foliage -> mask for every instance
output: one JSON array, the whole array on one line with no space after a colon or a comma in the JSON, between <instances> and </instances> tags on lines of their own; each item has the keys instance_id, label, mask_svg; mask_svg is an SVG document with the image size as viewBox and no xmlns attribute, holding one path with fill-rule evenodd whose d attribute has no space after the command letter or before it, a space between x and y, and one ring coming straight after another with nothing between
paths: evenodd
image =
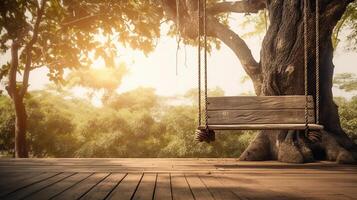
<instances>
[{"instance_id":1,"label":"foliage","mask_svg":"<svg viewBox=\"0 0 357 200\"><path fill-rule=\"evenodd\" d=\"M342 17L336 26L332 37L334 46L336 48L340 42L341 41L341 37L340 35L342 31L346 31L347 34L346 39L349 45L347 48L349 50L355 51L357 50L356 45L357 47L357 1L353 1L347 8L347 9Z\"/></svg>"},{"instance_id":2,"label":"foliage","mask_svg":"<svg viewBox=\"0 0 357 200\"><path fill-rule=\"evenodd\" d=\"M51 90L31 92L26 98L26 104L28 108L29 123L28 136L31 155L35 157L238 157L255 134L239 132L232 134L217 134L217 141L210 144L199 143L194 140L194 131L197 125L196 116L197 107L191 105L169 105L164 98L156 95L154 90L149 88L138 88L138 89L110 97L103 107L99 108L94 107L85 100L70 98L66 95ZM13 123L14 117L12 107L7 97L1 95L0 104L1 117L0 126L0 138L2 151L11 154L13 146ZM194 92L188 92L185 98L190 102L193 98ZM211 93L220 93L221 89L217 89Z\"/></svg>"},{"instance_id":3,"label":"foliage","mask_svg":"<svg viewBox=\"0 0 357 200\"><path fill-rule=\"evenodd\" d=\"M111 68L100 67L102 68L88 68L76 70L71 72L67 78L68 84L70 86L77 86L77 85L98 90L103 88L107 90L112 91L116 90L120 85L124 76L125 76L128 71L124 63L119 65Z\"/></svg>"},{"instance_id":4,"label":"foliage","mask_svg":"<svg viewBox=\"0 0 357 200\"><path fill-rule=\"evenodd\" d=\"M13 133L14 135L15 127L15 117L13 112L12 111L11 103L9 99L5 96L4 95L0 95L0 152L4 152L4 151L11 155L13 154L14 138Z\"/></svg>"},{"instance_id":5,"label":"foliage","mask_svg":"<svg viewBox=\"0 0 357 200\"><path fill-rule=\"evenodd\" d=\"M341 122L341 125L346 132L349 136L355 139L357 139L357 96L353 96L352 99L348 99L341 97L335 97L334 99L339 107L339 114ZM343 73L341 74L336 74L334 78L334 84L338 86L340 90L341 89L347 92L352 92L357 90L357 78L355 74L351 73Z\"/></svg>"},{"instance_id":6,"label":"foliage","mask_svg":"<svg viewBox=\"0 0 357 200\"><path fill-rule=\"evenodd\" d=\"M357 89L357 78L355 74L351 73L343 73L339 74L336 74L333 81L335 85L336 85L340 88L339 89L345 90L347 92L356 91Z\"/></svg>"},{"instance_id":7,"label":"foliage","mask_svg":"<svg viewBox=\"0 0 357 200\"><path fill-rule=\"evenodd\" d=\"M339 112L341 123L341 125L346 133L352 138L356 140L357 138L357 96L355 96L350 100L348 100L342 97L338 97L334 99L339 106Z\"/></svg>"},{"instance_id":8,"label":"foliage","mask_svg":"<svg viewBox=\"0 0 357 200\"><path fill-rule=\"evenodd\" d=\"M267 10L264 10L260 11L256 14L252 15L247 13L243 20L240 24L241 28L246 30L250 28L251 30L243 34L242 37L243 38L261 37L267 31L269 24ZM253 25L253 26L251 29L250 27Z\"/></svg>"}]
</instances>

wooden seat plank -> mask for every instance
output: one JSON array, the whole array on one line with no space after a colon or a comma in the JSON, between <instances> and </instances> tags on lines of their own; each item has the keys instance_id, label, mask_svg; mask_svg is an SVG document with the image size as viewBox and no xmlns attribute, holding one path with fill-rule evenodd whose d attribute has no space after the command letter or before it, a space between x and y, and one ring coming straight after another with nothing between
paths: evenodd
<instances>
[{"instance_id":1,"label":"wooden seat plank","mask_svg":"<svg viewBox=\"0 0 357 200\"><path fill-rule=\"evenodd\" d=\"M208 122L210 125L221 124L269 124L301 124L305 123L305 109L284 109L282 110L232 110L208 111ZM315 123L314 110L308 110L308 123Z\"/></svg>"},{"instance_id":2,"label":"wooden seat plank","mask_svg":"<svg viewBox=\"0 0 357 200\"><path fill-rule=\"evenodd\" d=\"M302 95L296 95L292 96L234 96L212 97L207 97L208 105L208 110L259 110L284 109L305 109L305 103L306 97ZM314 105L313 97L308 95L308 108L313 109Z\"/></svg>"},{"instance_id":3,"label":"wooden seat plank","mask_svg":"<svg viewBox=\"0 0 357 200\"><path fill-rule=\"evenodd\" d=\"M209 129L216 130L304 130L306 121L305 116L306 111L305 108L306 96L300 95L296 95L292 96L235 96L213 97L208 97L207 113ZM315 123L315 113L313 96L307 96L307 122L310 130L320 130L324 127ZM199 129L203 129L206 127L199 127Z\"/></svg>"},{"instance_id":4,"label":"wooden seat plank","mask_svg":"<svg viewBox=\"0 0 357 200\"><path fill-rule=\"evenodd\" d=\"M305 124L239 124L235 125L208 125L209 129L214 130L305 130ZM312 130L321 130L323 129L323 125L313 124L308 124L309 129ZM200 126L199 129L205 129L205 126Z\"/></svg>"}]
</instances>

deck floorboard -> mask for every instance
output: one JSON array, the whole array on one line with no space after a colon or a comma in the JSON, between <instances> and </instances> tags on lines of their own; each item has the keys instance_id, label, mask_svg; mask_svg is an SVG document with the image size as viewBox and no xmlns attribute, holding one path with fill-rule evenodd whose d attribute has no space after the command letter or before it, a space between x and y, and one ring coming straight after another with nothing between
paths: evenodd
<instances>
[{"instance_id":1,"label":"deck floorboard","mask_svg":"<svg viewBox=\"0 0 357 200\"><path fill-rule=\"evenodd\" d=\"M226 200L275 199L309 199L313 200L328 199L357 199L357 165L339 165L329 162L321 162L305 164L287 164L276 162L241 162L234 159L196 159L192 158L180 159L123 158L123 159L106 158L90 159L50 158L48 159L0 159L0 199L4 200L29 199L44 200L48 199L63 200L82 199L89 200L122 199L148 200L152 199L159 200L188 200L192 199L199 200L217 200L222 199Z\"/></svg>"}]
</instances>

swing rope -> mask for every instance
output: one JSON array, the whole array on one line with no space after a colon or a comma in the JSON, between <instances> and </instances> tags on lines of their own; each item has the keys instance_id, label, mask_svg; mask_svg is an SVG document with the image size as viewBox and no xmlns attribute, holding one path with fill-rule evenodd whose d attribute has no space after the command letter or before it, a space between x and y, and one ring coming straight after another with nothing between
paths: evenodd
<instances>
[{"instance_id":1,"label":"swing rope","mask_svg":"<svg viewBox=\"0 0 357 200\"><path fill-rule=\"evenodd\" d=\"M320 26L319 21L319 0L316 0L316 6L315 10L316 16L316 22L315 27L316 35L315 33L316 39L316 63L315 69L316 83L316 124L319 124L320 122L320 80L320 41L319 34L320 36L319 29Z\"/></svg>"},{"instance_id":2,"label":"swing rope","mask_svg":"<svg viewBox=\"0 0 357 200\"><path fill-rule=\"evenodd\" d=\"M207 132L208 130L208 105L208 90L207 65L207 24L206 7L206 0L204 0L203 10L204 26L204 76L205 74L204 79L205 91L204 95L205 101L205 126Z\"/></svg>"},{"instance_id":3,"label":"swing rope","mask_svg":"<svg viewBox=\"0 0 357 200\"><path fill-rule=\"evenodd\" d=\"M207 32L206 34L207 29L206 22L207 22L206 11L206 0L204 0L203 3L203 29L204 51L204 107L205 127L208 132L208 105L208 90L207 65ZM198 108L199 112L198 117L198 123L200 127L202 122L202 118L201 91L201 27L201 0L198 0L198 53Z\"/></svg>"},{"instance_id":4,"label":"swing rope","mask_svg":"<svg viewBox=\"0 0 357 200\"><path fill-rule=\"evenodd\" d=\"M315 3L315 46L315 57L316 55L315 62L315 99L316 105L315 110L316 124L319 124L320 106L320 53L319 30L319 0L316 0ZM304 0L304 82L304 91L306 99L305 102L305 134L307 135L309 130L308 121L308 38L309 34L308 33L308 0Z\"/></svg>"},{"instance_id":5,"label":"swing rope","mask_svg":"<svg viewBox=\"0 0 357 200\"><path fill-rule=\"evenodd\" d=\"M200 112L202 111L201 108L201 10L200 8L201 4L201 0L198 0L198 126L201 126L202 121L201 116L202 113Z\"/></svg>"},{"instance_id":6,"label":"swing rope","mask_svg":"<svg viewBox=\"0 0 357 200\"><path fill-rule=\"evenodd\" d=\"M303 18L304 32L304 86L305 104L305 135L307 136L309 131L308 120L308 37L308 25L307 14L308 16L307 9L307 1L309 0L304 0L304 6L303 10L304 14Z\"/></svg>"}]
</instances>

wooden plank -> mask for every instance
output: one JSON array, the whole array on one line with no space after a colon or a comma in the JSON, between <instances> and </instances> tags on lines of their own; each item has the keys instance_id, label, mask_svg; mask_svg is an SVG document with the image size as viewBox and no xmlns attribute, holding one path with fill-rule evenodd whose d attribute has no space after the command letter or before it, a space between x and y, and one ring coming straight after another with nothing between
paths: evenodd
<instances>
[{"instance_id":1,"label":"wooden plank","mask_svg":"<svg viewBox=\"0 0 357 200\"><path fill-rule=\"evenodd\" d=\"M44 173L32 173L34 172L27 173L23 173L17 172L19 173L6 173L1 175L0 184L0 197L8 193L21 187L26 186L23 184L26 184L26 180L35 177L37 177Z\"/></svg>"},{"instance_id":2,"label":"wooden plank","mask_svg":"<svg viewBox=\"0 0 357 200\"><path fill-rule=\"evenodd\" d=\"M112 173L114 174L111 174L93 188L91 190L81 197L81 199L86 200L100 200L105 199L112 190L123 180L126 175L127 174L116 173Z\"/></svg>"},{"instance_id":3,"label":"wooden plank","mask_svg":"<svg viewBox=\"0 0 357 200\"><path fill-rule=\"evenodd\" d=\"M64 191L77 183L78 183L91 175L90 173L77 173L52 185L38 192L32 194L26 197L26 198L36 200L46 200L51 198Z\"/></svg>"},{"instance_id":4,"label":"wooden plank","mask_svg":"<svg viewBox=\"0 0 357 200\"><path fill-rule=\"evenodd\" d=\"M153 198L156 183L157 175L158 174L144 174L144 175L137 189L133 198L131 199L136 200L152 200Z\"/></svg>"},{"instance_id":5,"label":"wooden plank","mask_svg":"<svg viewBox=\"0 0 357 200\"><path fill-rule=\"evenodd\" d=\"M74 174L75 173L61 173L57 175L40 182L38 182L27 187L21 189L15 192L11 193L3 198L1 199L4 200L13 200L22 199L26 197L43 189L63 180L64 179Z\"/></svg>"},{"instance_id":6,"label":"wooden plank","mask_svg":"<svg viewBox=\"0 0 357 200\"><path fill-rule=\"evenodd\" d=\"M197 174L193 175L185 175L188 183L194 196L195 200L214 200L214 199L212 195L205 185L198 176Z\"/></svg>"},{"instance_id":7,"label":"wooden plank","mask_svg":"<svg viewBox=\"0 0 357 200\"><path fill-rule=\"evenodd\" d=\"M301 95L297 95L295 96L236 96L214 97L208 97L208 110L246 110L254 110L289 109L305 109L305 96ZM314 109L313 97L309 95L308 100L308 108Z\"/></svg>"},{"instance_id":8,"label":"wooden plank","mask_svg":"<svg viewBox=\"0 0 357 200\"><path fill-rule=\"evenodd\" d=\"M228 188L241 199L272 199L276 200L297 199L311 199L304 196L304 191L296 195L292 194L284 193L285 192L275 191L271 190L271 188L277 188L277 184L272 183L266 184L261 184L259 179L265 177L269 180L271 178L268 172L265 176L261 176L252 178L250 175L233 174L227 175L215 175L221 184ZM284 183L280 183L278 188L282 191L286 191L289 192L289 188L285 188Z\"/></svg>"},{"instance_id":9,"label":"wooden plank","mask_svg":"<svg viewBox=\"0 0 357 200\"><path fill-rule=\"evenodd\" d=\"M12 181L5 185L0 188L0 197L3 197L8 194L15 191L37 183L45 180L59 174L60 173L42 173L37 176L33 176L32 177L33 173L27 173L31 175L30 176L29 178L25 175L23 175L27 178L21 180L21 177L20 180L22 181ZM6 181L6 179L1 179L4 181ZM23 174L25 173L20 173Z\"/></svg>"},{"instance_id":10,"label":"wooden plank","mask_svg":"<svg viewBox=\"0 0 357 200\"><path fill-rule=\"evenodd\" d=\"M78 199L82 196L83 196L88 192L94 187L102 181L108 176L109 176L109 173L96 173L77 184L63 192L52 198L54 200L63 200L74 199Z\"/></svg>"},{"instance_id":11,"label":"wooden plank","mask_svg":"<svg viewBox=\"0 0 357 200\"><path fill-rule=\"evenodd\" d=\"M305 130L305 124L243 124L239 125L208 125L209 129L214 130ZM322 130L324 127L322 125L312 124L308 124L309 129L312 130ZM205 129L205 125L198 128L201 129Z\"/></svg>"},{"instance_id":12,"label":"wooden plank","mask_svg":"<svg viewBox=\"0 0 357 200\"><path fill-rule=\"evenodd\" d=\"M224 110L208 111L208 122L210 125L225 124L285 124L305 124L305 109L291 109L289 110ZM308 123L315 123L314 110L308 110Z\"/></svg>"},{"instance_id":13,"label":"wooden plank","mask_svg":"<svg viewBox=\"0 0 357 200\"><path fill-rule=\"evenodd\" d=\"M184 175L182 174L171 174L172 193L173 199L174 200L194 200L194 198L190 188L188 184Z\"/></svg>"},{"instance_id":14,"label":"wooden plank","mask_svg":"<svg viewBox=\"0 0 357 200\"><path fill-rule=\"evenodd\" d=\"M234 200L238 199L238 196L237 196L231 191L221 184L215 177L208 175L207 175L200 176L201 179L205 184L213 196L215 200Z\"/></svg>"},{"instance_id":15,"label":"wooden plank","mask_svg":"<svg viewBox=\"0 0 357 200\"><path fill-rule=\"evenodd\" d=\"M154 198L156 200L163 200L172 199L171 188L170 174L158 174L155 191Z\"/></svg>"},{"instance_id":16,"label":"wooden plank","mask_svg":"<svg viewBox=\"0 0 357 200\"><path fill-rule=\"evenodd\" d=\"M144 174L134 173L132 174L128 174L120 183L110 194L107 199L112 199L129 200L132 198Z\"/></svg>"}]
</instances>

